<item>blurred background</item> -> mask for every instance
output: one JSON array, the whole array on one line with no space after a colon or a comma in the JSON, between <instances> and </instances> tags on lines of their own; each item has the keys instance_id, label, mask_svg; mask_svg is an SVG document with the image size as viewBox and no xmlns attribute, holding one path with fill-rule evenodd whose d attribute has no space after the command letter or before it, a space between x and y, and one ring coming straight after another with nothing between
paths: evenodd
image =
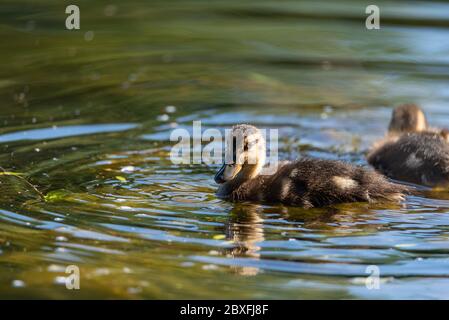
<instances>
[{"instance_id":1,"label":"blurred background","mask_svg":"<svg viewBox=\"0 0 449 320\"><path fill-rule=\"evenodd\" d=\"M405 102L421 104L433 125L445 126L449 118L449 3L433 1L204 1L200 0L148 1L43 1L3 0L0 6L0 166L9 173L0 175L0 298L374 298L449 298L449 194L440 191L424 197L409 197L405 206L386 208L359 205L317 210L248 204L231 204L215 198L214 167L173 165L169 160L170 133L175 127L191 130L192 120L202 120L203 127L226 128L245 121L261 127L279 129L281 159L292 159L303 156L337 158L366 166L365 154L372 142L384 136L392 107ZM65 286L65 266L75 264L81 271L81 290L67 290ZM65 7L71 3L80 6L81 30L67 30ZM380 291L365 288L366 266L378 265L382 276ZM380 8L381 30L367 30L365 8L372 3Z\"/></svg>"}]
</instances>

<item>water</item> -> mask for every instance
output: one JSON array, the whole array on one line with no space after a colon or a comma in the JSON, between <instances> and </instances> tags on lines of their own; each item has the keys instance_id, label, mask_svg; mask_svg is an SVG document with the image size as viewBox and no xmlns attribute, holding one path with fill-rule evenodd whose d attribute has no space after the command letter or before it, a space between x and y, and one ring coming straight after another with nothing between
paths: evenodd
<instances>
[{"instance_id":1,"label":"water","mask_svg":"<svg viewBox=\"0 0 449 320\"><path fill-rule=\"evenodd\" d=\"M381 9L381 31L366 31L364 21L366 3L358 1L333 2L261 1L256 2L164 1L140 2L78 1L81 11L81 31L65 31L65 5L50 1L33 2L21 0L1 2L0 49L0 165L6 170L22 175L0 175L0 297L9 298L449 298L449 193L441 191L408 197L403 206L342 205L334 208L312 210L244 203L235 205L215 198L213 176L216 168L200 165L173 165L169 158L171 129L191 127L193 120L201 120L203 128L223 129L244 121L265 128L279 128L281 158L289 160L301 156L335 158L366 165L364 157L371 143L384 135L393 105L406 101L423 105L433 125L442 127L449 121L449 33L448 4L437 2L377 2ZM77 265L81 273L81 290L65 289L66 266ZM368 290L365 283L369 265L380 267L380 290Z\"/></svg>"}]
</instances>

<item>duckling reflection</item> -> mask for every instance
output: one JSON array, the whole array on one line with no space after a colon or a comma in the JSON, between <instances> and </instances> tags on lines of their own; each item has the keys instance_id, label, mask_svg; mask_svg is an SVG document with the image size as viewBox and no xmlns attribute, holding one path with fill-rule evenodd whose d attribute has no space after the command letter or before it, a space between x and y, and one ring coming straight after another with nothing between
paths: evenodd
<instances>
[{"instance_id":1,"label":"duckling reflection","mask_svg":"<svg viewBox=\"0 0 449 320\"><path fill-rule=\"evenodd\" d=\"M374 145L367 156L367 161L375 168L389 177L394 179L431 187L449 187L449 130L429 127L425 114L418 106L412 104L408 104L397 107L393 112L392 118L389 127L387 137L376 143Z\"/></svg>"},{"instance_id":2,"label":"duckling reflection","mask_svg":"<svg viewBox=\"0 0 449 320\"><path fill-rule=\"evenodd\" d=\"M403 200L404 193L408 191L406 187L390 182L381 175L371 170L334 160L308 159L297 160L292 162L284 162L278 166L277 171L270 175L261 174L266 159L266 145L263 135L255 126L243 124L232 127L232 135L242 142L243 146L238 152L234 143L233 151L227 149L227 152L232 152L233 163L229 164L225 163L215 176L215 181L220 185L217 192L217 196L233 201L251 201L263 203L280 203L307 208L320 207L341 203L354 202L382 202L387 201L398 202Z\"/></svg>"},{"instance_id":3,"label":"duckling reflection","mask_svg":"<svg viewBox=\"0 0 449 320\"><path fill-rule=\"evenodd\" d=\"M258 242L259 243L265 240L264 234L263 223L264 221L258 213L262 208L260 205L249 204L245 205L238 205L230 212L229 219L226 225L226 239L234 243L235 247L229 249L225 249L225 255L233 257L246 257L259 259L260 258ZM232 269L237 273L241 275L257 275L260 268L244 266L233 266Z\"/></svg>"},{"instance_id":4,"label":"duckling reflection","mask_svg":"<svg viewBox=\"0 0 449 320\"><path fill-rule=\"evenodd\" d=\"M275 206L266 206L245 203L236 205L229 214L229 218L226 224L226 240L234 242L234 247L222 249L222 253L230 258L238 257L267 260L271 259L282 260L282 255L274 257L269 256L262 256L261 243L270 237L267 230L267 224L263 216L278 216L269 222L270 229L274 236L271 240L278 241L288 241L297 240L299 245L309 246L311 241L321 245L322 237L315 236L318 234L322 235L324 231L328 237L335 236L363 234L377 234L383 222L376 223L375 215L369 214L372 207L365 203L361 203L356 205L350 204L339 205L338 207L331 207L308 209L297 207L289 207L281 205ZM241 265L231 265L230 270L241 275L250 276L256 275L261 271L258 267ZM307 262L320 260L320 257L300 256L294 258L290 256L288 260ZM275 227L277 218L282 225L283 233L278 233L280 229Z\"/></svg>"},{"instance_id":5,"label":"duckling reflection","mask_svg":"<svg viewBox=\"0 0 449 320\"><path fill-rule=\"evenodd\" d=\"M375 212L379 209L383 210L387 209L398 210L399 204L383 204L378 206L366 203L361 203L353 204L347 203L329 207L307 209L296 207L274 207L275 211L281 214L283 219L296 228L300 227L302 231L299 235L296 231L289 236L298 239L303 239L309 241L320 241L320 238L308 237L308 235L325 231L327 235L336 234L341 235L346 233L353 235L359 232L364 234L371 233L377 233L381 223L377 224L373 222L376 218ZM270 209L265 209L264 214L270 213Z\"/></svg>"}]
</instances>

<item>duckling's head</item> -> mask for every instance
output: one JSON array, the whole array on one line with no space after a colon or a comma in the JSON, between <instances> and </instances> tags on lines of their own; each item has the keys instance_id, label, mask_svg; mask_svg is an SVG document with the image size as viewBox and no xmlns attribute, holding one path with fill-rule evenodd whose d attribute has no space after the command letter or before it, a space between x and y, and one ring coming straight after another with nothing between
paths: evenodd
<instances>
[{"instance_id":1,"label":"duckling's head","mask_svg":"<svg viewBox=\"0 0 449 320\"><path fill-rule=\"evenodd\" d=\"M445 129L447 128L443 129L440 132L440 134L445 141L448 142L449 142L449 129Z\"/></svg>"},{"instance_id":2,"label":"duckling's head","mask_svg":"<svg viewBox=\"0 0 449 320\"><path fill-rule=\"evenodd\" d=\"M394 109L390 123L389 128L389 134L398 134L410 132L416 132L425 131L428 127L427 121L424 113L417 105L413 104L404 104Z\"/></svg>"},{"instance_id":3,"label":"duckling's head","mask_svg":"<svg viewBox=\"0 0 449 320\"><path fill-rule=\"evenodd\" d=\"M225 157L225 162L215 176L215 182L221 184L239 178L243 180L247 180L253 178L259 174L265 163L266 157L266 143L262 132L254 126L245 124L240 124L233 127L228 136L227 141Z\"/></svg>"}]
</instances>

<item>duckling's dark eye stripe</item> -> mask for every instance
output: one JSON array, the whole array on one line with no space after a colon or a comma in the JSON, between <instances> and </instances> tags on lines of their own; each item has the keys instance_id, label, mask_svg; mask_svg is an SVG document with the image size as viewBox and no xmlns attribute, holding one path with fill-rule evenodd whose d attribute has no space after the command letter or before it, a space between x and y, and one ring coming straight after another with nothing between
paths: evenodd
<instances>
[{"instance_id":1,"label":"duckling's dark eye stripe","mask_svg":"<svg viewBox=\"0 0 449 320\"><path fill-rule=\"evenodd\" d=\"M237 154L236 156L237 150L237 142L236 137L233 137L233 148L232 155L233 163L235 164L237 160Z\"/></svg>"}]
</instances>

